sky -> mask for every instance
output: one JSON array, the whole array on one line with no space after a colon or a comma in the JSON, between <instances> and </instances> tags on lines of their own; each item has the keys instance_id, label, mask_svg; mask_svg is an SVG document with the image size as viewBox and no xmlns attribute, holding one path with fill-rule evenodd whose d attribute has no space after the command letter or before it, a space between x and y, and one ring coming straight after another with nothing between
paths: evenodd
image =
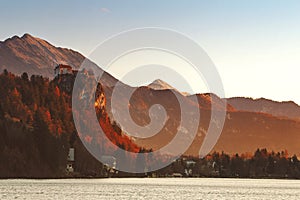
<instances>
[{"instance_id":1,"label":"sky","mask_svg":"<svg viewBox=\"0 0 300 200\"><path fill-rule=\"evenodd\" d=\"M184 34L198 43L205 51L213 61L221 77L226 97L243 96L257 98L263 97L279 101L293 100L300 105L300 11L300 1L296 0L188 0L150 0L88 0L84 1L72 0L57 0L47 1L29 0L25 1L9 0L0 0L0 41L15 35L21 36L25 33L29 33L34 36L42 38L57 46L71 48L78 51L87 56L93 51L97 45L109 37L123 31L144 27L160 27L174 30ZM174 80L166 80L179 89L185 89ZM204 88L200 86L198 92L206 92ZM132 82L141 83L136 76ZM118 78L118 71L112 74ZM183 70L188 66L181 65ZM204 84L199 80L199 85Z\"/></svg>"}]
</instances>

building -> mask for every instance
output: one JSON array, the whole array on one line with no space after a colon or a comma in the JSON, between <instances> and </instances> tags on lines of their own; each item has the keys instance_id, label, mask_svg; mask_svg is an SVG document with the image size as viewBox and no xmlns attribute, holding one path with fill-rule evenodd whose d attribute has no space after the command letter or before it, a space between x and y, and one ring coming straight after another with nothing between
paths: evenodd
<instances>
[{"instance_id":1,"label":"building","mask_svg":"<svg viewBox=\"0 0 300 200\"><path fill-rule=\"evenodd\" d=\"M56 78L58 75L67 74L73 74L73 70L71 66L63 64L58 64L54 69L54 74Z\"/></svg>"},{"instance_id":2,"label":"building","mask_svg":"<svg viewBox=\"0 0 300 200\"><path fill-rule=\"evenodd\" d=\"M67 165L66 170L68 173L72 173L74 172L75 156L75 150L74 148L70 148L69 151L69 153L67 159Z\"/></svg>"},{"instance_id":3,"label":"building","mask_svg":"<svg viewBox=\"0 0 300 200\"><path fill-rule=\"evenodd\" d=\"M116 158L112 156L104 155L105 156L101 156L101 160L103 164L104 165L110 168L115 169L116 169Z\"/></svg>"},{"instance_id":4,"label":"building","mask_svg":"<svg viewBox=\"0 0 300 200\"><path fill-rule=\"evenodd\" d=\"M62 64L58 64L54 69L54 76L57 77L60 75L64 75L69 74L77 76L78 73L87 77L94 77L94 73L93 70L90 69L88 70L84 68L82 70L78 71L77 69L73 69L70 65Z\"/></svg>"},{"instance_id":5,"label":"building","mask_svg":"<svg viewBox=\"0 0 300 200\"><path fill-rule=\"evenodd\" d=\"M101 160L103 165L102 172L103 175L107 177L111 177L113 174L117 173L116 168L117 161L115 157L106 155L102 156L101 155Z\"/></svg>"},{"instance_id":6,"label":"building","mask_svg":"<svg viewBox=\"0 0 300 200\"><path fill-rule=\"evenodd\" d=\"M171 177L178 178L182 178L184 176L180 173L173 173L172 172Z\"/></svg>"}]
</instances>

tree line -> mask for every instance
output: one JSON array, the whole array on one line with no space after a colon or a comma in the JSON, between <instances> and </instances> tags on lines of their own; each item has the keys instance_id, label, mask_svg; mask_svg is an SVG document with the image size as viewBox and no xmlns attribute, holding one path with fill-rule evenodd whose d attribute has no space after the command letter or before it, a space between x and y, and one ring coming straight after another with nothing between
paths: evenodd
<instances>
[{"instance_id":1,"label":"tree line","mask_svg":"<svg viewBox=\"0 0 300 200\"><path fill-rule=\"evenodd\" d=\"M275 153L274 151L269 151L264 148L262 149L258 149L252 154L240 154L230 155L223 152L222 153L214 152L201 159L193 157L183 157L179 159L163 169L159 170L155 172L157 176L172 176L173 173L179 173L184 176L195 177L227 177L250 178L285 178L300 179L300 163L296 155L288 156L288 151L283 151ZM193 165L188 165L188 161L193 161Z\"/></svg>"}]
</instances>

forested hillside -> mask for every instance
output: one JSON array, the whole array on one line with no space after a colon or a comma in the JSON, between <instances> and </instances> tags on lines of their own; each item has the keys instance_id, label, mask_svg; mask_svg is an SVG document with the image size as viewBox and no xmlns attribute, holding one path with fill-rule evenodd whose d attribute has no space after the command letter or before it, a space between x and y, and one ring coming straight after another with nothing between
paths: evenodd
<instances>
[{"instance_id":1,"label":"forested hillside","mask_svg":"<svg viewBox=\"0 0 300 200\"><path fill-rule=\"evenodd\" d=\"M4 70L0 77L0 173L0 177L61 177L65 175L65 171L69 147L73 146L76 150L76 169L78 175L87 176L85 175L101 176L101 171L102 165L94 158L89 154L80 141L74 126L72 115L71 102L72 86L75 77L73 75L57 78L52 81L41 76L34 76L29 77L25 72L22 76L17 76ZM129 138L122 134L116 124L111 121L103 109L99 122L114 143L131 151L138 151L139 149Z\"/></svg>"}]
</instances>

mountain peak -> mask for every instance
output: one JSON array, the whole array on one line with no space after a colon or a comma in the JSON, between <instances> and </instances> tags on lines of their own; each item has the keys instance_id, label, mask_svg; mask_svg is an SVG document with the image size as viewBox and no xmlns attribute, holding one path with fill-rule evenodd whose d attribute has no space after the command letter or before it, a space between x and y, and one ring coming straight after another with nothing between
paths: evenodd
<instances>
[{"instance_id":1,"label":"mountain peak","mask_svg":"<svg viewBox=\"0 0 300 200\"><path fill-rule=\"evenodd\" d=\"M19 37L18 35L14 35L13 37L9 38L4 41L1 41L1 43L12 45L17 44L15 45L19 45L20 41L22 43L26 42L29 43L40 41L42 41L44 40L34 37L31 35L27 33L26 32L23 36Z\"/></svg>"},{"instance_id":2,"label":"mountain peak","mask_svg":"<svg viewBox=\"0 0 300 200\"><path fill-rule=\"evenodd\" d=\"M0 71L3 71L5 69L15 74L21 74L26 71L30 75L35 74L53 78L53 70L54 66L58 63L68 63L78 69L85 57L79 53L69 49L57 47L47 42L47 41L33 36L26 32L22 37L14 36L0 43Z\"/></svg>"},{"instance_id":3,"label":"mountain peak","mask_svg":"<svg viewBox=\"0 0 300 200\"><path fill-rule=\"evenodd\" d=\"M30 33L25 33L21 38L22 40L29 41L34 41L43 40L41 39L40 39L29 34Z\"/></svg>"},{"instance_id":4,"label":"mountain peak","mask_svg":"<svg viewBox=\"0 0 300 200\"><path fill-rule=\"evenodd\" d=\"M161 79L157 79L155 80L147 86L155 90L164 90L171 89L175 90L175 88L170 85L162 80Z\"/></svg>"},{"instance_id":5,"label":"mountain peak","mask_svg":"<svg viewBox=\"0 0 300 200\"><path fill-rule=\"evenodd\" d=\"M175 88L164 81L160 79L157 79L155 80L147 86L150 88L154 90L172 90L176 91L184 96L188 96L189 94L185 92L181 92L179 91Z\"/></svg>"},{"instance_id":6,"label":"mountain peak","mask_svg":"<svg viewBox=\"0 0 300 200\"><path fill-rule=\"evenodd\" d=\"M33 36L28 33L26 33L20 38L35 38Z\"/></svg>"},{"instance_id":7,"label":"mountain peak","mask_svg":"<svg viewBox=\"0 0 300 200\"><path fill-rule=\"evenodd\" d=\"M19 37L18 35L15 35L11 37L6 39L4 42L11 40L21 40L19 39L23 40L21 39L32 38L36 38L34 37L28 33L24 33L23 36Z\"/></svg>"}]
</instances>

